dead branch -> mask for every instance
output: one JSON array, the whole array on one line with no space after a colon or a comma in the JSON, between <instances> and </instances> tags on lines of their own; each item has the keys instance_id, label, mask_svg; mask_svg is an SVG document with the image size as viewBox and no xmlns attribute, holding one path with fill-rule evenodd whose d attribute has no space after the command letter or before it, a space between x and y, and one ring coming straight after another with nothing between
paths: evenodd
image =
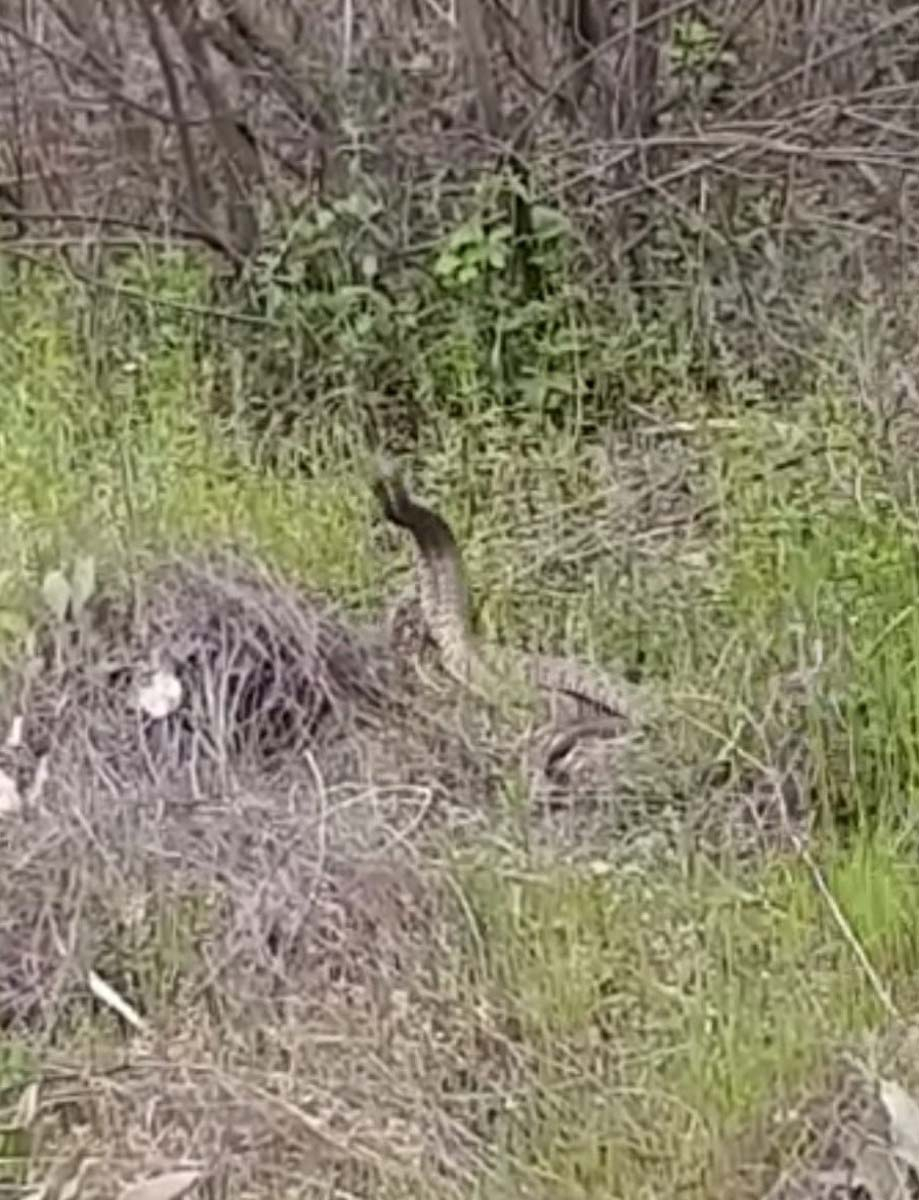
<instances>
[{"instance_id":1,"label":"dead branch","mask_svg":"<svg viewBox=\"0 0 919 1200\"><path fill-rule=\"evenodd\" d=\"M497 142L502 138L502 122L499 98L491 64L485 28L486 17L483 0L460 0L458 7L459 22L463 40L472 71L484 125L490 137Z\"/></svg>"},{"instance_id":2,"label":"dead branch","mask_svg":"<svg viewBox=\"0 0 919 1200\"><path fill-rule=\"evenodd\" d=\"M253 180L262 177L261 166L255 147L245 137L235 121L211 71L205 43L198 28L196 17L191 9L182 9L176 0L164 0L164 6L175 31L183 44L199 88L210 110L214 130L222 150L223 173L229 195L228 214L231 238L238 257L246 258L255 247L258 235L258 222L253 205L247 198Z\"/></svg>"},{"instance_id":3,"label":"dead branch","mask_svg":"<svg viewBox=\"0 0 919 1200\"><path fill-rule=\"evenodd\" d=\"M180 150L191 200L191 216L202 235L210 244L235 258L233 247L222 237L215 223L212 210L203 183L184 110L184 106L175 71L166 47L158 19L149 0L138 0L139 7L147 27L151 44L159 64L179 142Z\"/></svg>"}]
</instances>

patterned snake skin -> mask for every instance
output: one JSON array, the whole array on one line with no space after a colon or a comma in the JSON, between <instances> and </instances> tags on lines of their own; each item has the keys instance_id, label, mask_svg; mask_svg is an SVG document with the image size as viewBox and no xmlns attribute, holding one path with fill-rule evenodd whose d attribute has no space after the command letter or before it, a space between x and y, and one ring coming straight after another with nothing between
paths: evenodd
<instances>
[{"instance_id":1,"label":"patterned snake skin","mask_svg":"<svg viewBox=\"0 0 919 1200\"><path fill-rule=\"evenodd\" d=\"M569 712L596 725L597 718L629 718L634 704L627 690L612 683L603 674L571 658L513 652L501 647L480 645L471 629L469 597L461 553L451 529L441 516L414 500L408 493L396 467L387 461L379 465L373 487L387 520L410 533L416 546L418 583L423 618L449 675L463 684L492 698L498 691L514 691L516 699L547 699L554 714L563 700Z\"/></svg>"}]
</instances>

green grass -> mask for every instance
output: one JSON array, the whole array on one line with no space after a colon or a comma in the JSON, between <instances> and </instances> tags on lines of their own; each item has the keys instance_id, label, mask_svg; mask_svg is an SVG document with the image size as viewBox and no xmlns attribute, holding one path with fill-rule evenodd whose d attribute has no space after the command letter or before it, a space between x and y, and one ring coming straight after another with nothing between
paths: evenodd
<instances>
[{"instance_id":1,"label":"green grass","mask_svg":"<svg viewBox=\"0 0 919 1200\"><path fill-rule=\"evenodd\" d=\"M342 479L340 463L330 462L310 480L256 473L243 468L234 447L200 401L191 333L161 332L154 322L144 350L125 361L112 361L100 376L98 362L90 362L84 337L65 296L50 287L45 295L38 283L35 296L5 304L4 348L0 352L0 462L0 506L4 512L0 576L14 595L48 568L87 551L104 560L123 560L142 547L172 547L232 540L320 587L356 600L367 590L370 568L354 546L366 536L368 501L354 485L353 466ZM51 307L51 316L42 321L31 315Z\"/></svg>"},{"instance_id":2,"label":"green grass","mask_svg":"<svg viewBox=\"0 0 919 1200\"><path fill-rule=\"evenodd\" d=\"M806 866L778 866L743 882L713 872L651 879L558 873L532 880L477 867L466 881L485 951L470 981L471 996L488 998L531 1059L524 1109L508 1116L504 1133L510 1153L572 1195L707 1194L701 1181L719 1165L719 1158L758 1116L791 1101L826 1066L828 1050L887 1019L887 1008L848 940L851 934L906 1011L915 1000L914 974L919 956L912 918L919 895L919 869L886 842L831 860L826 879L843 919L829 907Z\"/></svg>"},{"instance_id":3,"label":"green grass","mask_svg":"<svg viewBox=\"0 0 919 1200\"><path fill-rule=\"evenodd\" d=\"M613 521L613 500L624 479L564 424L550 435L486 409L475 431L488 447L472 454L470 427L432 415L417 485L440 504L464 537L484 630L533 645L574 650L641 668L677 697L683 750L697 754L727 744L749 714L784 715L771 690L782 672L823 660L826 682L811 715L818 798L850 819L848 840L827 837L813 852L836 913L807 863L777 865L752 876L677 867L662 874L512 870L497 852L456 868L471 933L449 988L471 1018L485 1007L497 1035L515 1045L520 1067L492 1129L500 1152L487 1193L583 1197L710 1196L735 1139L818 1074L835 1048L886 1021L885 1006L852 943L861 948L901 1011L915 1004L919 867L914 861L919 631L916 558L909 515L895 503L860 418L831 386L781 418L742 405L708 425L697 407L681 453L693 467L697 521L636 542ZM372 607L384 600L379 575L390 578L361 472L364 450L339 427L315 428L310 471L260 469L236 430L209 412L198 318L113 297L92 303L39 276L3 298L0 329L0 608L22 610L45 571L89 550L112 569L141 550L234 541L351 606ZM182 264L168 263L139 280L163 299L195 300L200 282ZM473 393L466 330L450 345L438 330L435 371L455 375L457 395ZM754 735L744 734L749 754L766 753Z\"/></svg>"}]
</instances>

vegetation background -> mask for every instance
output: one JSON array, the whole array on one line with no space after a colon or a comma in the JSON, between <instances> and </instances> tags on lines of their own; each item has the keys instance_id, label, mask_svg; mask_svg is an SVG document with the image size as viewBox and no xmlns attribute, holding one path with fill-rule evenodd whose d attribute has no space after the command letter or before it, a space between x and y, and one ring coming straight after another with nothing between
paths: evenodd
<instances>
[{"instance_id":1,"label":"vegetation background","mask_svg":"<svg viewBox=\"0 0 919 1200\"><path fill-rule=\"evenodd\" d=\"M440 506L462 536L483 628L492 637L616 663L665 689L680 717L673 754L762 777L791 770L781 755L788 730L804 735L805 763L795 762L820 830L807 852L757 866L701 864L679 857L653 870L532 856L506 836L414 865L442 897L427 911L424 958L398 953L359 1003L342 988L318 1012L246 1007L231 972L214 988L204 950L210 911L201 895L164 891L146 864L139 918L115 886L92 913L75 907L57 948L76 975L67 1016L11 1029L0 1048L0 1170L14 1190L110 1187L191 1166L228 1195L681 1197L818 1195L818 1182L862 1162L838 1131L850 1124L850 1058L911 1083L918 1072L907 1030L916 1003L918 5L857 0L7 0L0 4L0 633L15 658L43 572L93 554L103 576L140 556L231 539L357 613L375 614L408 562L378 527L365 490L368 451L385 448L410 462L419 492ZM90 1003L85 972L102 973L142 1006L153 1040L139 1039ZM76 952L85 925L103 929L106 957ZM812 1192L781 1191L810 1162ZM21 847L5 851L7 877L23 866Z\"/></svg>"}]
</instances>

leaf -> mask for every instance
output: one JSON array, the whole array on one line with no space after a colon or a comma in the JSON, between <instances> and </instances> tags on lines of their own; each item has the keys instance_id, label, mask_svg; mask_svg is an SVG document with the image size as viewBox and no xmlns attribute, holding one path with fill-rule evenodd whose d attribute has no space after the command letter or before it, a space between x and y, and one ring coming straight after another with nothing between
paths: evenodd
<instances>
[{"instance_id":1,"label":"leaf","mask_svg":"<svg viewBox=\"0 0 919 1200\"><path fill-rule=\"evenodd\" d=\"M326 232L335 222L336 216L333 210L327 207L323 207L317 213L314 220L315 227L320 234Z\"/></svg>"},{"instance_id":2,"label":"leaf","mask_svg":"<svg viewBox=\"0 0 919 1200\"><path fill-rule=\"evenodd\" d=\"M507 260L507 254L504 246L499 243L492 243L489 247L487 256L489 265L496 270L500 270L505 267Z\"/></svg>"},{"instance_id":3,"label":"leaf","mask_svg":"<svg viewBox=\"0 0 919 1200\"><path fill-rule=\"evenodd\" d=\"M93 970L88 971L88 985L91 992L100 1002L105 1004L115 1012L127 1023L137 1030L142 1032L146 1030L146 1025L142 1018L133 1006L128 1003L122 996Z\"/></svg>"},{"instance_id":4,"label":"leaf","mask_svg":"<svg viewBox=\"0 0 919 1200\"><path fill-rule=\"evenodd\" d=\"M916 1170L919 1171L919 1105L913 1097L894 1081L882 1080L879 1089L881 1102L887 1112L890 1124L890 1140L894 1152Z\"/></svg>"},{"instance_id":5,"label":"leaf","mask_svg":"<svg viewBox=\"0 0 919 1200\"><path fill-rule=\"evenodd\" d=\"M30 806L35 805L40 798L48 778L49 771L48 762L48 754L46 753L39 758L35 772L26 794L26 803Z\"/></svg>"},{"instance_id":6,"label":"leaf","mask_svg":"<svg viewBox=\"0 0 919 1200\"><path fill-rule=\"evenodd\" d=\"M181 683L175 675L168 671L158 670L153 675L149 684L139 690L138 703L142 710L154 719L162 719L174 712L182 703L183 691Z\"/></svg>"},{"instance_id":7,"label":"leaf","mask_svg":"<svg viewBox=\"0 0 919 1200\"><path fill-rule=\"evenodd\" d=\"M19 812L22 806L22 800L16 783L7 773L0 769L0 816L11 814Z\"/></svg>"},{"instance_id":8,"label":"leaf","mask_svg":"<svg viewBox=\"0 0 919 1200\"><path fill-rule=\"evenodd\" d=\"M451 251L444 251L438 257L435 262L433 269L435 275L439 277L452 276L457 270L461 261L460 257Z\"/></svg>"},{"instance_id":9,"label":"leaf","mask_svg":"<svg viewBox=\"0 0 919 1200\"><path fill-rule=\"evenodd\" d=\"M143 1180L130 1185L121 1191L119 1200L177 1200L184 1195L202 1178L203 1172L191 1170L166 1173Z\"/></svg>"},{"instance_id":10,"label":"leaf","mask_svg":"<svg viewBox=\"0 0 919 1200\"><path fill-rule=\"evenodd\" d=\"M26 1086L18 1101L15 1116L15 1125L24 1129L29 1129L34 1123L38 1112L40 1091L38 1082L33 1081Z\"/></svg>"},{"instance_id":11,"label":"leaf","mask_svg":"<svg viewBox=\"0 0 919 1200\"><path fill-rule=\"evenodd\" d=\"M95 559L90 555L78 557L75 562L72 576L71 597L72 609L74 617L78 617L94 593L96 580L95 571Z\"/></svg>"},{"instance_id":12,"label":"leaf","mask_svg":"<svg viewBox=\"0 0 919 1200\"><path fill-rule=\"evenodd\" d=\"M463 253L470 247L480 245L485 239L485 233L481 221L473 219L458 228L450 237L448 245L455 252Z\"/></svg>"},{"instance_id":13,"label":"leaf","mask_svg":"<svg viewBox=\"0 0 919 1200\"><path fill-rule=\"evenodd\" d=\"M536 204L533 209L532 216L536 234L540 237L547 238L569 234L571 230L571 224L561 211L551 207Z\"/></svg>"},{"instance_id":14,"label":"leaf","mask_svg":"<svg viewBox=\"0 0 919 1200\"><path fill-rule=\"evenodd\" d=\"M0 634L4 634L18 640L25 637L29 630L28 620L22 614L10 609L0 608Z\"/></svg>"},{"instance_id":15,"label":"leaf","mask_svg":"<svg viewBox=\"0 0 919 1200\"><path fill-rule=\"evenodd\" d=\"M46 574L42 586L42 596L47 606L58 621L63 621L66 616L71 597L71 588L64 574L59 570L52 570Z\"/></svg>"}]
</instances>

